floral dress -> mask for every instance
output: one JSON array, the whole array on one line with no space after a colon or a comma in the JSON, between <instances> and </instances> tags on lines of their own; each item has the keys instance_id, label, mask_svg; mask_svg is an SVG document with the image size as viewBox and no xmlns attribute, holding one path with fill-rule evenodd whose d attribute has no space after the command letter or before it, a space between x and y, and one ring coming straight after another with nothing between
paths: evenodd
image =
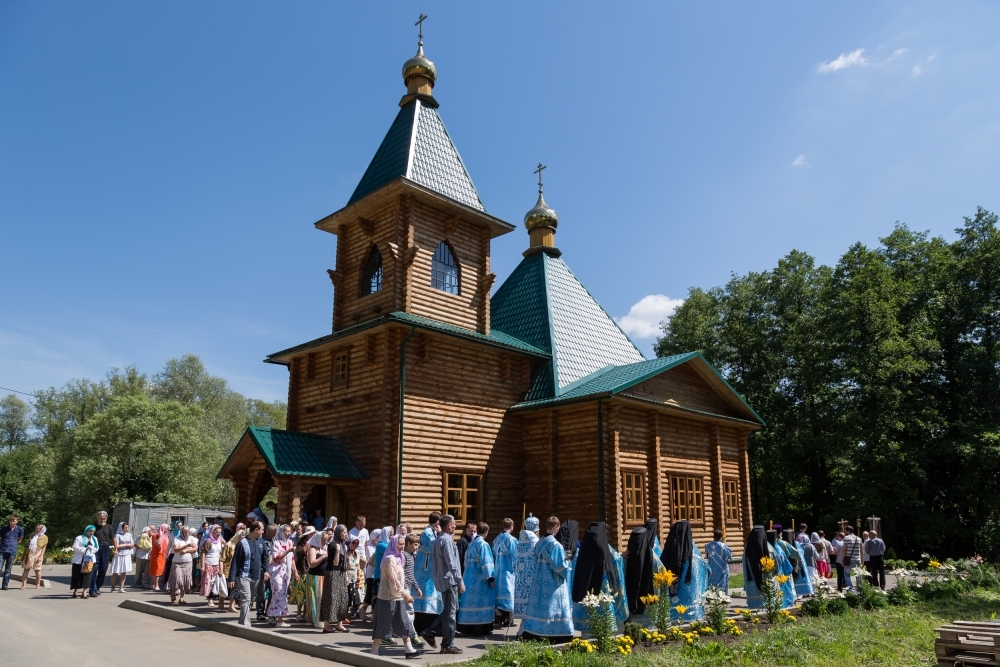
<instances>
[{"instance_id":1,"label":"floral dress","mask_svg":"<svg viewBox=\"0 0 1000 667\"><path fill-rule=\"evenodd\" d=\"M288 591L291 577L294 554L294 541L275 539L273 543L272 559L268 567L270 578L271 598L266 615L272 618L278 618L288 615Z\"/></svg>"}]
</instances>

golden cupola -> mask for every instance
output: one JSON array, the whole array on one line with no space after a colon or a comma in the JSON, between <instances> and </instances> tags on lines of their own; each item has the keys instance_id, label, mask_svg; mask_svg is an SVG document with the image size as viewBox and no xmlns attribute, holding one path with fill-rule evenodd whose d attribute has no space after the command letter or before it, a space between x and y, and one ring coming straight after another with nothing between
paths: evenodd
<instances>
[{"instance_id":1,"label":"golden cupola","mask_svg":"<svg viewBox=\"0 0 1000 667\"><path fill-rule=\"evenodd\" d=\"M541 173L546 167L540 163L536 172L539 177L538 199L534 207L525 214L524 221L525 226L529 233L530 248L545 247L554 248L554 236L559 222L557 213L544 200Z\"/></svg>"}]
</instances>

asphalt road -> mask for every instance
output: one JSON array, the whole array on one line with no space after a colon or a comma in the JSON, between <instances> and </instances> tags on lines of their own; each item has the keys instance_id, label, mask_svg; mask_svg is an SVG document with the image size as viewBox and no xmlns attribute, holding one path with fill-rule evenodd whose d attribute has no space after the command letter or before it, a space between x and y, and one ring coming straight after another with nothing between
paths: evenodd
<instances>
[{"instance_id":1,"label":"asphalt road","mask_svg":"<svg viewBox=\"0 0 1000 667\"><path fill-rule=\"evenodd\" d=\"M221 659L227 665L282 667L321 667L335 663L283 650L117 607L121 600L139 593L108 593L86 600L69 598L69 566L47 566L43 579L51 573L52 588L17 590L21 583L11 579L8 591L0 591L0 664L4 667L37 667L41 664L63 664L78 667L111 667L121 664L148 667L175 667L186 664L210 664Z\"/></svg>"}]
</instances>

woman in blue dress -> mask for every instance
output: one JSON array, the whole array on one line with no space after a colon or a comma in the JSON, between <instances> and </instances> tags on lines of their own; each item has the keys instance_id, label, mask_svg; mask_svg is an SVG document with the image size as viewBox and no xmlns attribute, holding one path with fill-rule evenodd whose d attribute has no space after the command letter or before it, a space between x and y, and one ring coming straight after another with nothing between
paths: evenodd
<instances>
[{"instance_id":1,"label":"woman in blue dress","mask_svg":"<svg viewBox=\"0 0 1000 667\"><path fill-rule=\"evenodd\" d=\"M694 543L689 521L683 520L673 523L664 544L661 560L664 567L677 575L677 579L670 588L671 618L684 622L701 619L703 615L703 598L708 589L707 576L707 563Z\"/></svg>"},{"instance_id":2,"label":"woman in blue dress","mask_svg":"<svg viewBox=\"0 0 1000 667\"><path fill-rule=\"evenodd\" d=\"M554 643L563 643L571 640L574 633L568 583L569 571L564 548L556 538L560 525L558 518L553 516L547 520L547 536L535 545L534 553L535 569L522 627L522 637L529 639L544 639Z\"/></svg>"}]
</instances>

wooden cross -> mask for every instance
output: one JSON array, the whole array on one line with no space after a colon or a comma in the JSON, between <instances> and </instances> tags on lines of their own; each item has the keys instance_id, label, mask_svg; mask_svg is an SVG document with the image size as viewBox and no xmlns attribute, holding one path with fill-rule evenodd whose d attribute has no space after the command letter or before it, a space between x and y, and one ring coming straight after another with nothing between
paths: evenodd
<instances>
[{"instance_id":1,"label":"wooden cross","mask_svg":"<svg viewBox=\"0 0 1000 667\"><path fill-rule=\"evenodd\" d=\"M539 162L537 169L532 173L538 174L538 180L539 192L541 195L543 186L542 181L542 171L548 167Z\"/></svg>"},{"instance_id":2,"label":"wooden cross","mask_svg":"<svg viewBox=\"0 0 1000 667\"><path fill-rule=\"evenodd\" d=\"M418 20L414 25L419 27L419 40L423 41L422 40L422 23L429 17L421 13L419 16Z\"/></svg>"}]
</instances>

